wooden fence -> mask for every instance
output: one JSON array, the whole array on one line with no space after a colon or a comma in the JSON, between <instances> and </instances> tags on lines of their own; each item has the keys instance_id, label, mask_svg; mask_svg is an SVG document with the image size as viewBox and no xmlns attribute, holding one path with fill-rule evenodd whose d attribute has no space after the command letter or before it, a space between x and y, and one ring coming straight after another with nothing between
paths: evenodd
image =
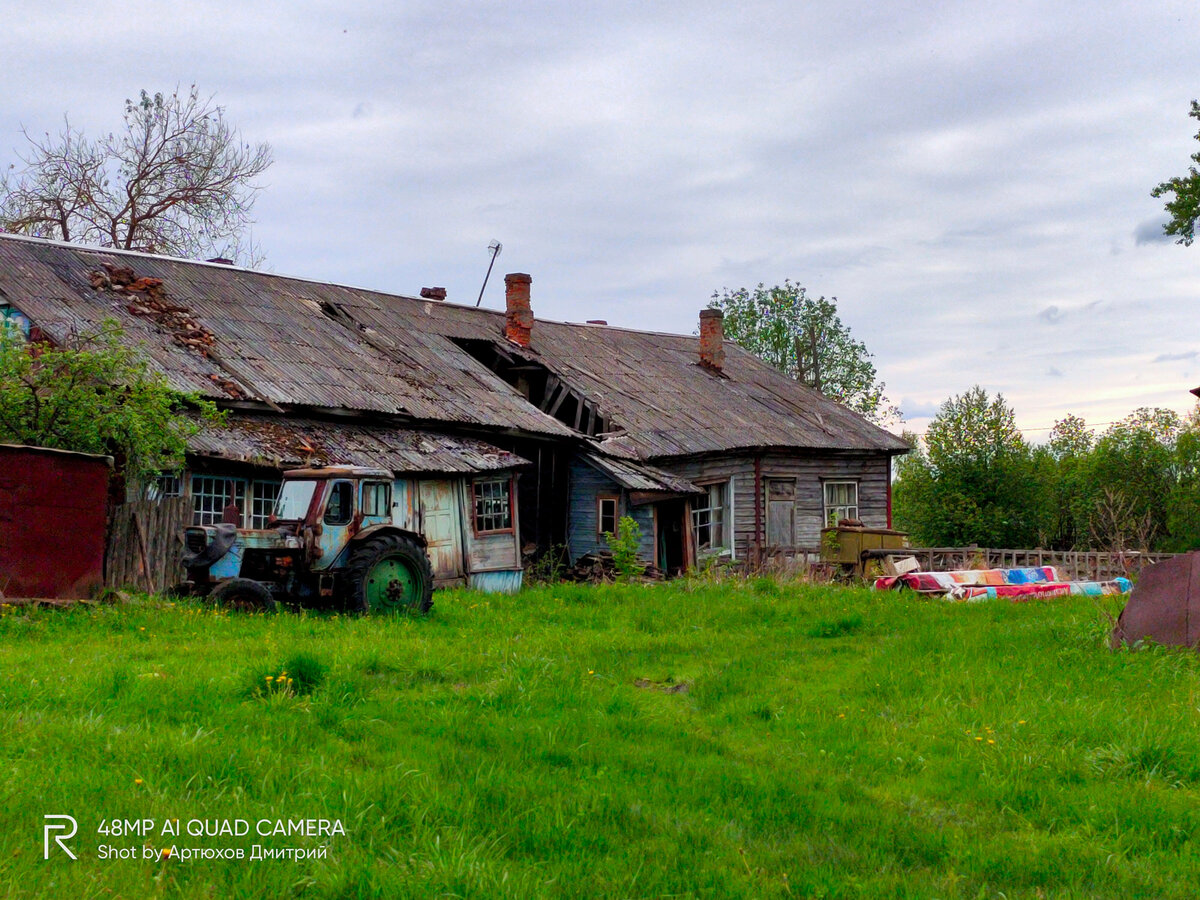
<instances>
[{"instance_id":1,"label":"wooden fence","mask_svg":"<svg viewBox=\"0 0 1200 900\"><path fill-rule=\"evenodd\" d=\"M922 571L944 571L986 568L1012 568L1042 566L1054 566L1069 580L1107 581L1117 577L1137 577L1143 567L1179 555L1170 553L1142 553L1138 552L1025 550L972 547L953 548L907 548L896 553L915 557L920 564Z\"/></svg>"},{"instance_id":2,"label":"wooden fence","mask_svg":"<svg viewBox=\"0 0 1200 900\"><path fill-rule=\"evenodd\" d=\"M113 589L130 588L154 593L163 591L179 583L185 575L180 559L182 548L182 529L191 523L192 510L190 498L178 497L152 501L136 501L117 506L110 521L105 564L105 584Z\"/></svg>"}]
</instances>

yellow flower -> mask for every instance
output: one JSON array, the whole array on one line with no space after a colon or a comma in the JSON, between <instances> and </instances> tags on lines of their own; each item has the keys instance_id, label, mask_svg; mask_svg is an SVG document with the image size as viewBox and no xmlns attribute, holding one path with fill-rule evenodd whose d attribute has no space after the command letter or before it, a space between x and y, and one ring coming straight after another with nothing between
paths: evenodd
<instances>
[{"instance_id":1,"label":"yellow flower","mask_svg":"<svg viewBox=\"0 0 1200 900\"><path fill-rule=\"evenodd\" d=\"M995 744L995 740L991 739L988 739L987 743L990 744Z\"/></svg>"},{"instance_id":2,"label":"yellow flower","mask_svg":"<svg viewBox=\"0 0 1200 900\"><path fill-rule=\"evenodd\" d=\"M1019 720L1018 724L1021 725L1026 724L1026 720Z\"/></svg>"},{"instance_id":3,"label":"yellow flower","mask_svg":"<svg viewBox=\"0 0 1200 900\"><path fill-rule=\"evenodd\" d=\"M140 778L136 778L135 781L135 785L142 785L144 780Z\"/></svg>"},{"instance_id":4,"label":"yellow flower","mask_svg":"<svg viewBox=\"0 0 1200 900\"><path fill-rule=\"evenodd\" d=\"M266 677L265 675L265 680L269 682L274 680L272 675L268 675Z\"/></svg>"},{"instance_id":5,"label":"yellow flower","mask_svg":"<svg viewBox=\"0 0 1200 900\"><path fill-rule=\"evenodd\" d=\"M590 669L588 671L589 676L590 675L594 674L594 670Z\"/></svg>"},{"instance_id":6,"label":"yellow flower","mask_svg":"<svg viewBox=\"0 0 1200 900\"><path fill-rule=\"evenodd\" d=\"M982 742L984 738L976 736L975 739L978 742Z\"/></svg>"}]
</instances>

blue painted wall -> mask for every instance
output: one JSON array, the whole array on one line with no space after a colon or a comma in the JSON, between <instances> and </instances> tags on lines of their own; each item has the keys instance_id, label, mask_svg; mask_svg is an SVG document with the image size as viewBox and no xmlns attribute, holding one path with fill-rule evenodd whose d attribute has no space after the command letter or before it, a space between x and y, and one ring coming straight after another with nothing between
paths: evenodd
<instances>
[{"instance_id":1,"label":"blue painted wall","mask_svg":"<svg viewBox=\"0 0 1200 900\"><path fill-rule=\"evenodd\" d=\"M619 496L618 517L629 516L637 522L641 530L640 554L644 562L654 563L653 505L631 506L627 492L607 476L585 462L577 459L572 462L570 473L570 499L568 545L570 558L574 561L585 554L609 549L607 545L597 533L598 496Z\"/></svg>"}]
</instances>

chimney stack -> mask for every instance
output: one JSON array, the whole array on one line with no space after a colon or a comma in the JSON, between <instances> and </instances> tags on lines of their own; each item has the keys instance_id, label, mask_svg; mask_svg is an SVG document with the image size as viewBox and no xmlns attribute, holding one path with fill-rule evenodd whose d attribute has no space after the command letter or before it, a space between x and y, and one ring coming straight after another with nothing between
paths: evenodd
<instances>
[{"instance_id":1,"label":"chimney stack","mask_svg":"<svg viewBox=\"0 0 1200 900\"><path fill-rule=\"evenodd\" d=\"M530 292L531 276L523 273L510 273L505 276L506 294L506 312L505 335L508 340L522 347L529 347L534 319L531 307Z\"/></svg>"},{"instance_id":2,"label":"chimney stack","mask_svg":"<svg viewBox=\"0 0 1200 900\"><path fill-rule=\"evenodd\" d=\"M707 308L700 311L700 365L716 372L721 372L725 361L723 325L724 312L719 309Z\"/></svg>"},{"instance_id":3,"label":"chimney stack","mask_svg":"<svg viewBox=\"0 0 1200 900\"><path fill-rule=\"evenodd\" d=\"M440 301L445 301L447 294L447 290L443 287L422 287L420 290L420 296L425 299Z\"/></svg>"}]
</instances>

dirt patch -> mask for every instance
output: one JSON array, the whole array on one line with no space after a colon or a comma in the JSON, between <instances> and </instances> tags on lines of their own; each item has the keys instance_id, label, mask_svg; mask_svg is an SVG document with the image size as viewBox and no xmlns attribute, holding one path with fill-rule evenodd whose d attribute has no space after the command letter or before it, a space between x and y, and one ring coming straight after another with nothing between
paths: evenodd
<instances>
[{"instance_id":1,"label":"dirt patch","mask_svg":"<svg viewBox=\"0 0 1200 900\"><path fill-rule=\"evenodd\" d=\"M685 694L689 692L691 687L691 683L686 681L678 682L671 681L663 682L656 682L646 679L639 678L633 682L634 686L642 689L651 690L655 690L669 694Z\"/></svg>"}]
</instances>

